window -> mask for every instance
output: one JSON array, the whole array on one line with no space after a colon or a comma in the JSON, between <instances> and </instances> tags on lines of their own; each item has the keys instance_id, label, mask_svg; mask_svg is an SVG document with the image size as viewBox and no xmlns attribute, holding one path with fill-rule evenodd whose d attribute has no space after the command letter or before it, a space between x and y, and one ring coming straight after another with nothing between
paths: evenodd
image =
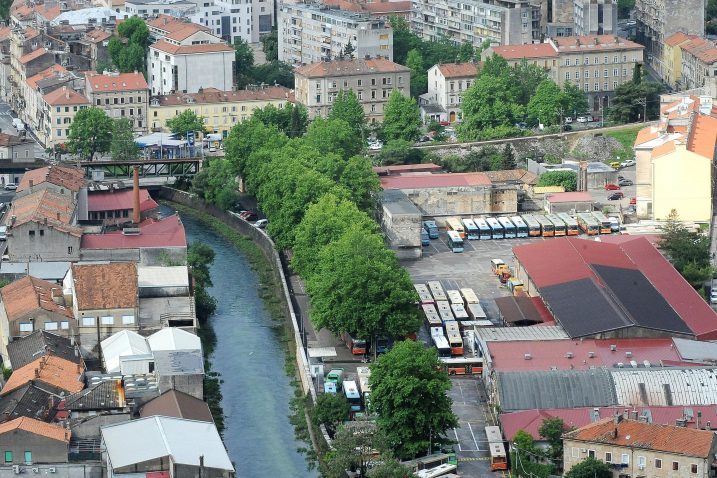
<instances>
[{"instance_id":1,"label":"window","mask_svg":"<svg viewBox=\"0 0 717 478\"><path fill-rule=\"evenodd\" d=\"M101 324L104 325L114 325L114 317L112 316L102 316L101 319Z\"/></svg>"},{"instance_id":2,"label":"window","mask_svg":"<svg viewBox=\"0 0 717 478\"><path fill-rule=\"evenodd\" d=\"M693 474L697 474L698 472L698 465L696 464L691 464L691 473Z\"/></svg>"},{"instance_id":3,"label":"window","mask_svg":"<svg viewBox=\"0 0 717 478\"><path fill-rule=\"evenodd\" d=\"M579 452L578 448L574 447L572 447L571 454L573 458L575 458L579 456Z\"/></svg>"},{"instance_id":4,"label":"window","mask_svg":"<svg viewBox=\"0 0 717 478\"><path fill-rule=\"evenodd\" d=\"M608 82L604 82L603 85L603 89L607 91L609 86Z\"/></svg>"},{"instance_id":5,"label":"window","mask_svg":"<svg viewBox=\"0 0 717 478\"><path fill-rule=\"evenodd\" d=\"M610 452L606 452L605 455L605 463L611 463L612 461L612 454Z\"/></svg>"},{"instance_id":6,"label":"window","mask_svg":"<svg viewBox=\"0 0 717 478\"><path fill-rule=\"evenodd\" d=\"M587 57L584 58L584 63L585 65L589 65L589 58Z\"/></svg>"},{"instance_id":7,"label":"window","mask_svg":"<svg viewBox=\"0 0 717 478\"><path fill-rule=\"evenodd\" d=\"M594 73L594 77L597 78L599 78L600 74L599 76L599 70L596 69Z\"/></svg>"},{"instance_id":8,"label":"window","mask_svg":"<svg viewBox=\"0 0 717 478\"><path fill-rule=\"evenodd\" d=\"M584 85L584 91L587 92L589 91L589 85L590 84L586 83Z\"/></svg>"},{"instance_id":9,"label":"window","mask_svg":"<svg viewBox=\"0 0 717 478\"><path fill-rule=\"evenodd\" d=\"M94 317L83 317L82 320L82 326L95 326L96 322L96 318Z\"/></svg>"},{"instance_id":10,"label":"window","mask_svg":"<svg viewBox=\"0 0 717 478\"><path fill-rule=\"evenodd\" d=\"M56 132L56 136L60 137L62 135L62 131L61 129L57 129Z\"/></svg>"},{"instance_id":11,"label":"window","mask_svg":"<svg viewBox=\"0 0 717 478\"><path fill-rule=\"evenodd\" d=\"M565 78L566 80L570 80L570 73L568 72L565 73Z\"/></svg>"},{"instance_id":12,"label":"window","mask_svg":"<svg viewBox=\"0 0 717 478\"><path fill-rule=\"evenodd\" d=\"M629 465L630 460L629 459L629 455L627 454L622 454L621 457L621 464Z\"/></svg>"},{"instance_id":13,"label":"window","mask_svg":"<svg viewBox=\"0 0 717 478\"><path fill-rule=\"evenodd\" d=\"M31 237L31 238L35 236L35 232L34 230L30 230L29 233L29 237Z\"/></svg>"},{"instance_id":14,"label":"window","mask_svg":"<svg viewBox=\"0 0 717 478\"><path fill-rule=\"evenodd\" d=\"M45 322L44 326L45 330L58 330L58 323L56 322Z\"/></svg>"},{"instance_id":15,"label":"window","mask_svg":"<svg viewBox=\"0 0 717 478\"><path fill-rule=\"evenodd\" d=\"M644 469L646 465L646 458L643 456L638 456L638 468L640 469Z\"/></svg>"},{"instance_id":16,"label":"window","mask_svg":"<svg viewBox=\"0 0 717 478\"><path fill-rule=\"evenodd\" d=\"M362 91L359 91L357 95L358 100L362 100Z\"/></svg>"},{"instance_id":17,"label":"window","mask_svg":"<svg viewBox=\"0 0 717 478\"><path fill-rule=\"evenodd\" d=\"M581 72L577 71L575 73L575 79L580 79L580 73Z\"/></svg>"},{"instance_id":18,"label":"window","mask_svg":"<svg viewBox=\"0 0 717 478\"><path fill-rule=\"evenodd\" d=\"M20 327L19 325L20 332L32 332L33 330L33 324L28 322L29 323L20 323Z\"/></svg>"},{"instance_id":19,"label":"window","mask_svg":"<svg viewBox=\"0 0 717 478\"><path fill-rule=\"evenodd\" d=\"M584 72L584 76L585 78L589 78L590 77L589 75L589 71L587 70L585 71Z\"/></svg>"},{"instance_id":20,"label":"window","mask_svg":"<svg viewBox=\"0 0 717 478\"><path fill-rule=\"evenodd\" d=\"M613 63L618 63L618 57L616 54L613 58Z\"/></svg>"},{"instance_id":21,"label":"window","mask_svg":"<svg viewBox=\"0 0 717 478\"><path fill-rule=\"evenodd\" d=\"M660 459L655 459L655 468L657 469L661 469L662 467L662 460Z\"/></svg>"},{"instance_id":22,"label":"window","mask_svg":"<svg viewBox=\"0 0 717 478\"><path fill-rule=\"evenodd\" d=\"M125 325L135 324L135 319L134 315L123 315L122 318L122 324Z\"/></svg>"},{"instance_id":23,"label":"window","mask_svg":"<svg viewBox=\"0 0 717 478\"><path fill-rule=\"evenodd\" d=\"M613 83L613 89L617 89L618 85L618 83L619 82L615 81Z\"/></svg>"},{"instance_id":24,"label":"window","mask_svg":"<svg viewBox=\"0 0 717 478\"><path fill-rule=\"evenodd\" d=\"M608 69L604 69L603 74L604 77L608 77Z\"/></svg>"},{"instance_id":25,"label":"window","mask_svg":"<svg viewBox=\"0 0 717 478\"><path fill-rule=\"evenodd\" d=\"M5 463L12 463L13 459L13 452L11 451L5 451Z\"/></svg>"},{"instance_id":26,"label":"window","mask_svg":"<svg viewBox=\"0 0 717 478\"><path fill-rule=\"evenodd\" d=\"M24 457L25 463L29 465L32 464L32 452L30 451L25 451L24 453Z\"/></svg>"},{"instance_id":27,"label":"window","mask_svg":"<svg viewBox=\"0 0 717 478\"><path fill-rule=\"evenodd\" d=\"M596 456L595 450L588 450L588 457L594 459Z\"/></svg>"},{"instance_id":28,"label":"window","mask_svg":"<svg viewBox=\"0 0 717 478\"><path fill-rule=\"evenodd\" d=\"M605 56L604 59L604 63L607 64L608 62L608 56Z\"/></svg>"},{"instance_id":29,"label":"window","mask_svg":"<svg viewBox=\"0 0 717 478\"><path fill-rule=\"evenodd\" d=\"M68 330L69 328L69 321L62 321L60 324L60 328L63 330Z\"/></svg>"},{"instance_id":30,"label":"window","mask_svg":"<svg viewBox=\"0 0 717 478\"><path fill-rule=\"evenodd\" d=\"M321 101L321 95L319 94L320 95L316 95L316 103L320 103Z\"/></svg>"},{"instance_id":31,"label":"window","mask_svg":"<svg viewBox=\"0 0 717 478\"><path fill-rule=\"evenodd\" d=\"M68 254L72 254L73 252L73 248L74 247L70 246L68 248Z\"/></svg>"},{"instance_id":32,"label":"window","mask_svg":"<svg viewBox=\"0 0 717 478\"><path fill-rule=\"evenodd\" d=\"M614 70L613 68L613 76L618 76L619 74L619 69L615 68Z\"/></svg>"},{"instance_id":33,"label":"window","mask_svg":"<svg viewBox=\"0 0 717 478\"><path fill-rule=\"evenodd\" d=\"M672 464L672 470L675 471L679 471L679 462L673 461Z\"/></svg>"},{"instance_id":34,"label":"window","mask_svg":"<svg viewBox=\"0 0 717 478\"><path fill-rule=\"evenodd\" d=\"M565 66L570 66L570 60L571 59L567 58L565 60Z\"/></svg>"},{"instance_id":35,"label":"window","mask_svg":"<svg viewBox=\"0 0 717 478\"><path fill-rule=\"evenodd\" d=\"M363 80L359 79L357 81L357 86L362 86L362 81Z\"/></svg>"},{"instance_id":36,"label":"window","mask_svg":"<svg viewBox=\"0 0 717 478\"><path fill-rule=\"evenodd\" d=\"M595 84L594 82L594 91L599 91L600 89L600 85L597 81Z\"/></svg>"},{"instance_id":37,"label":"window","mask_svg":"<svg viewBox=\"0 0 717 478\"><path fill-rule=\"evenodd\" d=\"M371 80L371 86L375 86L376 84L376 80L377 79L373 78Z\"/></svg>"}]
</instances>

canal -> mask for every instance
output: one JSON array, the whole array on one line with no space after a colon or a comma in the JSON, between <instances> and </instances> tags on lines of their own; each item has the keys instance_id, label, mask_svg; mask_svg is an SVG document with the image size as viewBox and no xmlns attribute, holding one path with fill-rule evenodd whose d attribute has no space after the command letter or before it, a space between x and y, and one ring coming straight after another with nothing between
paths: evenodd
<instances>
[{"instance_id":1,"label":"canal","mask_svg":"<svg viewBox=\"0 0 717 478\"><path fill-rule=\"evenodd\" d=\"M258 293L258 279L245 256L227 241L191 217L183 215L182 220L185 226L188 242L201 241L211 246L215 253L215 261L211 268L212 287L208 292L217 299L217 310L210 320L217 336L217 343L211 359L213 370L221 374L222 405L225 417L224 440L231 459L235 463L237 478L265 476L276 477L313 477L318 475L307 470L307 458L297 449L307 445L295 439L294 430L289 421L289 402L294 392L284 368L286 351L281 339L282 325L272 321ZM163 214L171 213L171 209L163 206Z\"/></svg>"}]
</instances>

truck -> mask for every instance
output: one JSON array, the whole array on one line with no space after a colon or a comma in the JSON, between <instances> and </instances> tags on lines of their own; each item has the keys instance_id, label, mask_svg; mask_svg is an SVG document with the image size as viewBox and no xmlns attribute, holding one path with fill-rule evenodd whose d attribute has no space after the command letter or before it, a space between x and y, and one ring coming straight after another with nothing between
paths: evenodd
<instances>
[{"instance_id":1,"label":"truck","mask_svg":"<svg viewBox=\"0 0 717 478\"><path fill-rule=\"evenodd\" d=\"M428 234L430 239L435 239L439 238L439 232L438 227L435 221L423 221L423 228Z\"/></svg>"},{"instance_id":2,"label":"truck","mask_svg":"<svg viewBox=\"0 0 717 478\"><path fill-rule=\"evenodd\" d=\"M326 376L324 384L324 392L334 394L338 393L341 389L343 382L344 368L332 368Z\"/></svg>"},{"instance_id":3,"label":"truck","mask_svg":"<svg viewBox=\"0 0 717 478\"><path fill-rule=\"evenodd\" d=\"M520 280L516 278L512 277L511 277L506 283L508 290L512 292L514 296L518 294L518 293L524 289L524 283Z\"/></svg>"},{"instance_id":4,"label":"truck","mask_svg":"<svg viewBox=\"0 0 717 478\"><path fill-rule=\"evenodd\" d=\"M509 267L500 259L491 259L491 269L494 274L500 279L501 283L506 283L511 276L512 275Z\"/></svg>"}]
</instances>

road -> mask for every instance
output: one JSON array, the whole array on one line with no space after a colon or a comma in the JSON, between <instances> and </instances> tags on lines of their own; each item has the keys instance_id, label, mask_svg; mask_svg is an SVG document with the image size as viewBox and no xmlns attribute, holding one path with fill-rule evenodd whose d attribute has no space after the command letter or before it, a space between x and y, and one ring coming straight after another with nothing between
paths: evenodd
<instances>
[{"instance_id":1,"label":"road","mask_svg":"<svg viewBox=\"0 0 717 478\"><path fill-rule=\"evenodd\" d=\"M14 116L10 107L7 103L0 102L0 132L11 135L18 135L18 130L13 126L12 121ZM46 156L44 149L38 142L33 132L27 132L29 138L35 141L36 148L35 149L35 158L45 158Z\"/></svg>"}]
</instances>

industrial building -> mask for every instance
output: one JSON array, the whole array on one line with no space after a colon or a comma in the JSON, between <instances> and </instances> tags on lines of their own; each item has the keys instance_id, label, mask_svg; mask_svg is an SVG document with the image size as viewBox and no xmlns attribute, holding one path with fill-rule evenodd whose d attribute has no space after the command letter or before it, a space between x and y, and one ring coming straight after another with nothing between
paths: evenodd
<instances>
[{"instance_id":1,"label":"industrial building","mask_svg":"<svg viewBox=\"0 0 717 478\"><path fill-rule=\"evenodd\" d=\"M408 198L401 190L387 190L382 193L381 205L382 204L381 226L389 246L396 254L399 259L419 259L422 255L421 235L422 225L422 213Z\"/></svg>"}]
</instances>

